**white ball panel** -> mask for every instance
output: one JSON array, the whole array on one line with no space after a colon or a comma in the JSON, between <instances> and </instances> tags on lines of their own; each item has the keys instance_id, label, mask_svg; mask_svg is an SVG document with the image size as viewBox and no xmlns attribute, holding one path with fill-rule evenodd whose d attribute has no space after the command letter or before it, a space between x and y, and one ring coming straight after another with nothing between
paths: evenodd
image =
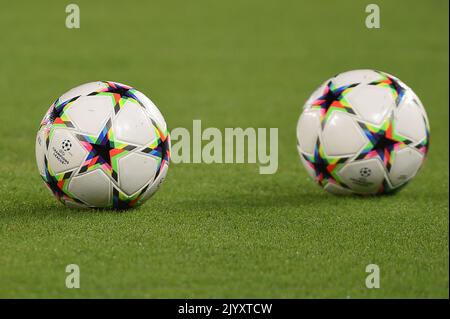
<instances>
[{"instance_id":1,"label":"white ball panel","mask_svg":"<svg viewBox=\"0 0 450 319\"><path fill-rule=\"evenodd\" d=\"M147 96L142 93L136 90L135 94L136 96L144 105L151 118L155 120L160 127L164 130L166 130L167 126L163 116L160 111L156 106Z\"/></svg>"},{"instance_id":2,"label":"white ball panel","mask_svg":"<svg viewBox=\"0 0 450 319\"><path fill-rule=\"evenodd\" d=\"M297 139L299 143L300 149L305 153L309 155L313 154L314 150L321 127L320 116L320 110L305 110L301 115L298 122L297 127Z\"/></svg>"},{"instance_id":3,"label":"white ball panel","mask_svg":"<svg viewBox=\"0 0 450 319\"><path fill-rule=\"evenodd\" d=\"M349 195L353 193L349 190L339 185L333 183L329 183L324 186L324 188L325 190L333 194L338 195Z\"/></svg>"},{"instance_id":4,"label":"white ball panel","mask_svg":"<svg viewBox=\"0 0 450 319\"><path fill-rule=\"evenodd\" d=\"M397 151L395 151L395 155L393 163L389 173L390 180L393 186L396 187L400 185L414 177L421 166L424 159L423 155L418 151L410 147L406 147Z\"/></svg>"},{"instance_id":5,"label":"white ball panel","mask_svg":"<svg viewBox=\"0 0 450 319\"><path fill-rule=\"evenodd\" d=\"M412 90L409 90L404 94L408 97L406 98L410 98L414 104L418 106L425 121L425 125L429 132L430 129L429 124L429 120L425 109L423 105L423 104L419 98Z\"/></svg>"},{"instance_id":6,"label":"white ball panel","mask_svg":"<svg viewBox=\"0 0 450 319\"><path fill-rule=\"evenodd\" d=\"M380 160L376 158L371 158L373 159L362 160L351 162L343 166L343 168L337 173L342 179L344 183L357 193L366 194L374 194L379 190L385 177L385 169Z\"/></svg>"},{"instance_id":7,"label":"white ball panel","mask_svg":"<svg viewBox=\"0 0 450 319\"><path fill-rule=\"evenodd\" d=\"M99 90L106 87L108 85L100 81L96 81L98 82L92 82L84 84L83 84L72 89L63 94L59 99L62 102L66 101L75 97L78 96L86 95Z\"/></svg>"},{"instance_id":8,"label":"white ball panel","mask_svg":"<svg viewBox=\"0 0 450 319\"><path fill-rule=\"evenodd\" d=\"M168 165L166 162L162 168L160 173L153 183L146 191L139 200L137 204L141 204L143 203L147 200L157 191L164 180L167 174L168 169Z\"/></svg>"},{"instance_id":9,"label":"white ball panel","mask_svg":"<svg viewBox=\"0 0 450 319\"><path fill-rule=\"evenodd\" d=\"M71 121L78 127L81 132L93 135L98 135L111 115L112 114L114 105L110 96L105 96L98 95L94 96L83 96L74 101L66 111Z\"/></svg>"},{"instance_id":10,"label":"white ball panel","mask_svg":"<svg viewBox=\"0 0 450 319\"><path fill-rule=\"evenodd\" d=\"M36 137L35 152L36 160L39 172L41 176L45 176L45 164L44 159L46 150L45 141L45 136L44 129L47 129L45 128L41 128L38 132L38 133Z\"/></svg>"},{"instance_id":11,"label":"white ball panel","mask_svg":"<svg viewBox=\"0 0 450 319\"><path fill-rule=\"evenodd\" d=\"M377 86L361 85L352 89L346 96L347 101L349 102L351 106L362 119L375 125L380 125L395 105L394 97L391 91L387 88Z\"/></svg>"},{"instance_id":12,"label":"white ball panel","mask_svg":"<svg viewBox=\"0 0 450 319\"><path fill-rule=\"evenodd\" d=\"M111 204L111 183L109 179L101 169L97 169L82 175L76 176L72 178L69 184L69 191L79 199L85 203L90 206L101 207L105 207Z\"/></svg>"},{"instance_id":13,"label":"white ball panel","mask_svg":"<svg viewBox=\"0 0 450 319\"><path fill-rule=\"evenodd\" d=\"M151 181L152 181L156 173L157 165L157 161L152 157L148 155L140 154L136 153L132 153L119 159L119 182L120 188L123 192L129 196L133 195L135 193Z\"/></svg>"},{"instance_id":14,"label":"white ball panel","mask_svg":"<svg viewBox=\"0 0 450 319\"><path fill-rule=\"evenodd\" d=\"M419 105L416 104L411 97L411 95L406 94L403 99L398 108L395 115L395 129L396 133L409 139L415 142L419 142L426 138L426 125L424 120L423 113Z\"/></svg>"},{"instance_id":15,"label":"white ball panel","mask_svg":"<svg viewBox=\"0 0 450 319\"><path fill-rule=\"evenodd\" d=\"M322 133L322 140L325 153L330 156L350 156L355 154L361 150L368 142L361 130L350 116L343 112L337 111L333 111L326 124Z\"/></svg>"},{"instance_id":16,"label":"white ball panel","mask_svg":"<svg viewBox=\"0 0 450 319\"><path fill-rule=\"evenodd\" d=\"M428 125L428 120L425 109L422 102L412 89L408 89L404 94L404 99L409 101L414 104L420 109L422 114L425 118Z\"/></svg>"},{"instance_id":17,"label":"white ball panel","mask_svg":"<svg viewBox=\"0 0 450 319\"><path fill-rule=\"evenodd\" d=\"M87 151L80 145L78 141L71 133L71 132L63 128L58 128L54 130L54 133L50 141L48 149L48 162L54 173L57 174L71 170L76 168L80 166L87 155ZM70 150L63 146L66 140L70 143Z\"/></svg>"},{"instance_id":18,"label":"white ball panel","mask_svg":"<svg viewBox=\"0 0 450 319\"><path fill-rule=\"evenodd\" d=\"M366 84L379 80L382 76L377 72L373 70L365 69L356 70L345 72L339 74L333 79L333 83L338 87L344 86L357 83Z\"/></svg>"},{"instance_id":19,"label":"white ball panel","mask_svg":"<svg viewBox=\"0 0 450 319\"><path fill-rule=\"evenodd\" d=\"M141 145L143 146L148 144L155 140L156 136L154 130L150 121L143 110L141 106L128 100L122 107L113 122L113 129L117 139L128 143Z\"/></svg>"}]
</instances>

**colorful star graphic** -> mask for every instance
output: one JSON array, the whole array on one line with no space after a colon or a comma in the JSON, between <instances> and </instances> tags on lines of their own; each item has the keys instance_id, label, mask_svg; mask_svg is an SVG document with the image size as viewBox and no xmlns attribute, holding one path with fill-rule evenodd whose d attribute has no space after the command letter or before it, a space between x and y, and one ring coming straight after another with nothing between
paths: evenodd
<instances>
[{"instance_id":1,"label":"colorful star graphic","mask_svg":"<svg viewBox=\"0 0 450 319\"><path fill-rule=\"evenodd\" d=\"M113 208L118 209L126 209L135 206L136 204L141 198L147 190L150 187L151 183L149 183L141 190L135 194L131 196L129 196L120 191L117 187L113 186Z\"/></svg>"},{"instance_id":2,"label":"colorful star graphic","mask_svg":"<svg viewBox=\"0 0 450 319\"><path fill-rule=\"evenodd\" d=\"M318 137L315 147L313 156L310 156L303 154L303 157L308 165L310 167L314 170L315 174L315 178L318 183L323 186L329 183L339 184L344 187L348 187L342 181L336 173L339 170L335 168L339 168L346 162L348 158L327 157Z\"/></svg>"},{"instance_id":3,"label":"colorful star graphic","mask_svg":"<svg viewBox=\"0 0 450 319\"><path fill-rule=\"evenodd\" d=\"M157 124L156 122L152 120L153 128L155 132L156 139L148 145L139 151L140 152L149 156L157 160L158 165L156 173L152 181L151 181L141 190L137 193L130 196L126 195L114 186L113 191L113 207L117 209L122 209L131 207L135 206L135 205L157 178L160 174L165 164L169 162L170 156L170 142L169 135L166 129L164 132Z\"/></svg>"},{"instance_id":4,"label":"colorful star graphic","mask_svg":"<svg viewBox=\"0 0 450 319\"><path fill-rule=\"evenodd\" d=\"M382 77L381 79L373 82L369 83L369 85L380 86L390 89L395 98L396 106L399 106L402 99L406 91L406 88L401 85L400 82L384 73L380 72L378 72Z\"/></svg>"},{"instance_id":5,"label":"colorful star graphic","mask_svg":"<svg viewBox=\"0 0 450 319\"><path fill-rule=\"evenodd\" d=\"M88 135L77 134L76 136L84 147L89 152L85 161L80 168L79 173L83 173L89 171L100 168L117 182L118 180L118 159L136 148L136 146L119 142L114 138L111 121L109 118L106 124L98 136L96 137Z\"/></svg>"},{"instance_id":6,"label":"colorful star graphic","mask_svg":"<svg viewBox=\"0 0 450 319\"><path fill-rule=\"evenodd\" d=\"M125 102L129 100L140 105L140 106L144 108L139 99L135 96L136 90L131 87L126 85L120 84L114 82L104 81L105 87L95 92L90 93L88 96L101 95L111 96L113 100L114 111L116 115L123 106Z\"/></svg>"},{"instance_id":7,"label":"colorful star graphic","mask_svg":"<svg viewBox=\"0 0 450 319\"><path fill-rule=\"evenodd\" d=\"M74 126L70 120L65 112L65 111L71 104L77 100L80 96L76 96L66 101L62 102L59 99L55 101L47 119L47 123L44 124L52 124L57 127L64 127L73 128Z\"/></svg>"},{"instance_id":8,"label":"colorful star graphic","mask_svg":"<svg viewBox=\"0 0 450 319\"><path fill-rule=\"evenodd\" d=\"M379 127L358 121L359 126L361 127L369 142L360 153L356 160L378 157L382 160L388 172L389 172L394 159L393 155L395 150L401 149L407 145L414 143L406 138L395 133L393 115L392 115Z\"/></svg>"},{"instance_id":9,"label":"colorful star graphic","mask_svg":"<svg viewBox=\"0 0 450 319\"><path fill-rule=\"evenodd\" d=\"M62 102L58 99L53 103L45 118L41 121L40 128L47 126L48 128L45 133L45 139L46 147L48 148L50 140L53 136L55 129L63 127L64 128L73 128L75 127L69 118L65 111L73 102L77 100L80 96L76 96L66 101Z\"/></svg>"},{"instance_id":10,"label":"colorful star graphic","mask_svg":"<svg viewBox=\"0 0 450 319\"><path fill-rule=\"evenodd\" d=\"M164 164L169 162L170 156L170 140L168 132L161 130L155 121L152 120L153 127L155 131L155 135L157 138L150 144L140 151L145 154L149 155L157 159L158 163L157 174L156 172L154 180L157 178L161 171L164 166Z\"/></svg>"},{"instance_id":11,"label":"colorful star graphic","mask_svg":"<svg viewBox=\"0 0 450 319\"><path fill-rule=\"evenodd\" d=\"M63 202L63 200L69 201L73 201L79 203L83 203L77 199L73 196L72 196L68 190L68 182L73 175L74 171L70 171L59 174L55 174L50 167L46 156L44 156L44 162L45 174L42 178L47 186L53 194L59 201Z\"/></svg>"},{"instance_id":12,"label":"colorful star graphic","mask_svg":"<svg viewBox=\"0 0 450 319\"><path fill-rule=\"evenodd\" d=\"M350 105L346 100L345 96L350 90L359 84L352 84L340 87L336 87L334 83L331 80L326 86L321 96L312 103L312 109L319 109L321 114L321 118L322 128L323 128L328 118L331 114L333 110L343 111L351 114L355 114Z\"/></svg>"}]
</instances>

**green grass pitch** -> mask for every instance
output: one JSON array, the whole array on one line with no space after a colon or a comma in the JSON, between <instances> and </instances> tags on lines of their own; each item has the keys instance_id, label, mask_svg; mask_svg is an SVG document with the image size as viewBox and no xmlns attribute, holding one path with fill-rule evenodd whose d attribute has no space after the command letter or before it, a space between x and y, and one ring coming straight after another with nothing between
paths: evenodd
<instances>
[{"instance_id":1,"label":"green grass pitch","mask_svg":"<svg viewBox=\"0 0 450 319\"><path fill-rule=\"evenodd\" d=\"M114 1L76 1L81 10L81 29L65 29L65 2L5 2L0 12L0 86L3 98L0 111L0 298L150 297L157 298L185 297L398 298L431 297L448 298L448 203L448 134L449 82L448 1L376 1L381 10L381 29L371 31L364 26L366 1L170 1L166 2ZM201 119L203 127L279 127L279 169L275 175L259 175L257 165L243 164L171 164L166 181L156 195L143 207L126 213L107 211L72 211L57 203L45 188L38 174L34 157L35 135L41 118L53 100L70 88L94 80L111 80L129 84L149 95L160 108L170 127L192 127L192 119ZM366 198L354 197L340 198L326 193L310 180L301 166L296 149L295 127L303 102L321 82L339 72L359 68L380 69L398 76L416 91L426 107L431 125L431 147L427 162L414 181L395 196ZM365 288L366 264L377 263L381 270L381 289ZM81 271L81 289L67 289L65 267L71 263L79 264Z\"/></svg>"}]
</instances>

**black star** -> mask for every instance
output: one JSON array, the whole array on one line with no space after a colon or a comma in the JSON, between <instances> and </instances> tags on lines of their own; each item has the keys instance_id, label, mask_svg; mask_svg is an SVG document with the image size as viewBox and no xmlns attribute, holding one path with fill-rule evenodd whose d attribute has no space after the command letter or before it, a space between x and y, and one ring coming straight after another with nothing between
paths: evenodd
<instances>
[{"instance_id":1,"label":"black star","mask_svg":"<svg viewBox=\"0 0 450 319\"><path fill-rule=\"evenodd\" d=\"M59 99L55 101L54 106L51 111L49 117L49 121L52 125L54 123L56 119L61 117L64 112L66 106L79 98L81 96L77 96L61 103L59 103ZM64 121L63 123L68 127L73 127L72 123L69 121Z\"/></svg>"},{"instance_id":2,"label":"black star","mask_svg":"<svg viewBox=\"0 0 450 319\"><path fill-rule=\"evenodd\" d=\"M49 117L50 124L54 122L56 118L60 117L63 111L63 108L58 108L55 106L54 106L51 111Z\"/></svg>"},{"instance_id":3,"label":"black star","mask_svg":"<svg viewBox=\"0 0 450 319\"><path fill-rule=\"evenodd\" d=\"M334 102L339 101L343 98L343 93L346 89L354 87L358 85L359 84L352 84L336 88L334 84L333 84L331 80L327 85L322 95L317 99L313 102L313 106L321 106L321 108L326 110L334 104Z\"/></svg>"},{"instance_id":4,"label":"black star","mask_svg":"<svg viewBox=\"0 0 450 319\"><path fill-rule=\"evenodd\" d=\"M87 171L93 167L100 165L105 172L106 173L111 175L113 179L117 181L118 176L117 171L114 170L112 163L117 156L123 156L137 147L135 146L118 142L114 139L110 139L109 135L112 128L112 121L110 118L103 129L98 136L91 136L80 134L76 135L79 140L85 149L89 152L82 167L80 168L79 173L82 173Z\"/></svg>"},{"instance_id":5,"label":"black star","mask_svg":"<svg viewBox=\"0 0 450 319\"><path fill-rule=\"evenodd\" d=\"M333 179L332 175L330 173L327 168L328 164L327 162L322 159L322 157L318 157L317 156L316 161L314 166L316 175L320 180L318 181Z\"/></svg>"},{"instance_id":6,"label":"black star","mask_svg":"<svg viewBox=\"0 0 450 319\"><path fill-rule=\"evenodd\" d=\"M137 98L133 92L133 88L125 85L117 84L119 83L105 81L106 87L99 91L90 93L89 96L101 94L109 93L113 95L115 100L115 104L114 109L116 115L121 108L120 104L120 100L125 99L129 99L129 98L133 99L138 102L141 107L145 107L138 98Z\"/></svg>"},{"instance_id":7,"label":"black star","mask_svg":"<svg viewBox=\"0 0 450 319\"><path fill-rule=\"evenodd\" d=\"M404 94L405 89L399 82L392 78L388 78L390 79L392 83L390 84L394 90L398 93L399 96Z\"/></svg>"},{"instance_id":8,"label":"black star","mask_svg":"<svg viewBox=\"0 0 450 319\"><path fill-rule=\"evenodd\" d=\"M369 85L382 85L382 86L386 85L393 91L395 91L396 95L396 105L398 106L400 103L406 91L406 88L401 85L397 80L383 73L379 72L382 76L383 78L380 80L369 83Z\"/></svg>"},{"instance_id":9,"label":"black star","mask_svg":"<svg viewBox=\"0 0 450 319\"><path fill-rule=\"evenodd\" d=\"M118 94L123 98L123 97L130 98L131 96L131 99L134 95L131 93L129 88L127 88L120 86L117 85L114 89L114 87L109 87L107 91L107 92L111 93Z\"/></svg>"},{"instance_id":10,"label":"black star","mask_svg":"<svg viewBox=\"0 0 450 319\"><path fill-rule=\"evenodd\" d=\"M141 150L141 152L152 155L156 156L162 159L167 159L169 148L169 142L167 138L164 140L160 139L158 144L155 148L147 147Z\"/></svg>"},{"instance_id":11,"label":"black star","mask_svg":"<svg viewBox=\"0 0 450 319\"><path fill-rule=\"evenodd\" d=\"M377 151L377 153L385 153L383 152L387 149L389 152L393 149L394 145L398 143L398 141L393 140L387 137L386 136L385 134L381 134L372 149Z\"/></svg>"},{"instance_id":12,"label":"black star","mask_svg":"<svg viewBox=\"0 0 450 319\"><path fill-rule=\"evenodd\" d=\"M312 164L315 172L316 180L319 184L323 186L327 182L330 180L335 181L335 179L331 173L338 164L346 163L347 158L340 158L336 163L332 164L324 157L320 153L321 144L320 146L320 140L318 137L315 148L313 159L308 159L308 157L304 155L304 159ZM339 183L346 188L346 185L341 182Z\"/></svg>"},{"instance_id":13,"label":"black star","mask_svg":"<svg viewBox=\"0 0 450 319\"><path fill-rule=\"evenodd\" d=\"M92 143L90 143L93 149L95 155L93 156L99 156L99 160L96 162L100 162L107 163L110 167L111 165L111 160L110 151L115 148L113 146L112 148L110 144L109 141L104 144Z\"/></svg>"},{"instance_id":14,"label":"black star","mask_svg":"<svg viewBox=\"0 0 450 319\"><path fill-rule=\"evenodd\" d=\"M111 167L111 150L115 148L114 146L114 142L109 139L108 134L112 124L111 120L110 118L101 132L100 132L99 136L94 139L88 137L80 134L77 135L78 139L82 142L84 146L89 152L89 153L86 159L87 163L80 168L80 173L87 171L90 166L97 164L108 164L109 168Z\"/></svg>"},{"instance_id":15,"label":"black star","mask_svg":"<svg viewBox=\"0 0 450 319\"><path fill-rule=\"evenodd\" d=\"M320 99L324 101L321 104L321 106L328 108L334 101L338 101L340 98L342 94L342 90L335 90L329 89Z\"/></svg>"},{"instance_id":16,"label":"black star","mask_svg":"<svg viewBox=\"0 0 450 319\"><path fill-rule=\"evenodd\" d=\"M151 184L147 184L138 194L132 197L121 196L121 194L124 195L115 187L113 187L113 208L119 210L129 209L129 208L133 207L146 191L150 185Z\"/></svg>"},{"instance_id":17,"label":"black star","mask_svg":"<svg viewBox=\"0 0 450 319\"><path fill-rule=\"evenodd\" d=\"M48 161L46 156L44 157L45 171L45 177L43 177L44 181L50 189L56 198L59 200L65 196L68 196L58 184L60 182L56 177L56 176L51 173L50 173ZM64 181L68 179L72 176L73 171L69 171L71 172L66 172L63 176L61 181ZM77 201L76 199L73 200Z\"/></svg>"},{"instance_id":18,"label":"black star","mask_svg":"<svg viewBox=\"0 0 450 319\"><path fill-rule=\"evenodd\" d=\"M347 89L352 88L358 85L358 83L343 86L336 88L332 81L329 81L322 95L312 103L312 108L316 108L320 109L321 113L321 122L322 130L325 126L326 122L326 116L331 107L337 108L350 114L356 114L345 100L344 93Z\"/></svg>"},{"instance_id":19,"label":"black star","mask_svg":"<svg viewBox=\"0 0 450 319\"><path fill-rule=\"evenodd\" d=\"M48 168L48 164L47 157L44 158L45 168L45 176L44 180L56 198L60 199L64 194L64 192L60 189L58 185L58 181L55 176L54 176L49 172Z\"/></svg>"},{"instance_id":20,"label":"black star","mask_svg":"<svg viewBox=\"0 0 450 319\"><path fill-rule=\"evenodd\" d=\"M170 156L170 149L169 145L170 145L169 139L170 139L168 134L163 133L163 130L161 130L156 122L152 119L152 123L157 129L158 135L158 143L155 147L149 146L141 150L142 153L148 154L157 158L160 160L159 167L155 176L155 180L159 175L165 162L169 162Z\"/></svg>"},{"instance_id":21,"label":"black star","mask_svg":"<svg viewBox=\"0 0 450 319\"><path fill-rule=\"evenodd\" d=\"M367 138L370 142L372 146L363 150L357 157L358 160L366 158L371 153L374 151L385 164L387 170L389 171L391 167L390 161L392 152L397 144L402 145L408 145L412 143L412 141L402 137L397 136L393 134L393 116L391 115L389 119L385 120L388 121L382 127L384 128L374 129L370 130L366 124L362 122L357 122L362 129Z\"/></svg>"}]
</instances>

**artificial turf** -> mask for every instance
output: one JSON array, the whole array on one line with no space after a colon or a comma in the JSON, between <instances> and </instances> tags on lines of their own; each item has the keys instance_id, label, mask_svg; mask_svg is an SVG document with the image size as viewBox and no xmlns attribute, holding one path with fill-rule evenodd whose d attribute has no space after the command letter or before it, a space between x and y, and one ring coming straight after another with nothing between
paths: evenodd
<instances>
[{"instance_id":1,"label":"artificial turf","mask_svg":"<svg viewBox=\"0 0 450 319\"><path fill-rule=\"evenodd\" d=\"M3 99L0 115L0 298L34 297L146 297L161 298L182 297L405 298L448 298L448 106L448 1L376 1L381 10L381 28L369 30L364 26L366 1L169 1L165 2L115 1L76 1L81 10L81 29L65 29L65 3L9 1L3 4L0 14L0 85ZM96 80L111 80L129 84L149 95L162 111L170 127L192 127L192 119L201 119L204 127L279 127L279 169L275 175L260 175L255 164L173 164L162 187L150 201L138 209L124 213L109 211L73 211L58 204L45 188L37 170L34 157L35 136L40 120L50 104L68 88ZM359 68L374 68L396 75L414 89L426 107L431 125L431 147L425 166L410 184L395 196L373 197L337 197L326 193L310 180L300 163L296 148L295 127L303 102L321 82L339 72ZM365 267L371 263L379 264L381 271L381 289L367 289ZM65 267L72 263L79 264L81 272L81 289L67 289Z\"/></svg>"}]
</instances>

